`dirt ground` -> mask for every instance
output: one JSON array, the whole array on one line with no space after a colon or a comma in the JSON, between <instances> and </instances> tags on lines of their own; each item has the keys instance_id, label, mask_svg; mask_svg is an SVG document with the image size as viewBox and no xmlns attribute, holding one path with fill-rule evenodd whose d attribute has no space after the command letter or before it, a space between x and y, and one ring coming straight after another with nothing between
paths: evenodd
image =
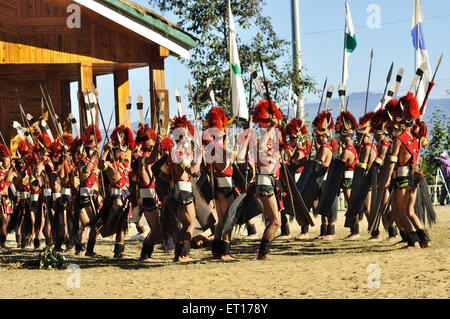
<instances>
[{"instance_id":1,"label":"dirt ground","mask_svg":"<svg viewBox=\"0 0 450 319\"><path fill-rule=\"evenodd\" d=\"M182 264L172 262L173 255L156 248L154 255L159 261L151 264L138 262L142 243L138 241L127 241L125 251L130 258L122 260L112 260L114 242L112 238L100 239L96 246L96 252L105 256L101 258L78 257L67 253L67 264L62 270L52 269L40 269L36 267L39 252L32 249L15 249L14 234L9 234L7 244L9 248L0 252L0 298L97 299L179 299L213 298L222 299L286 299L318 299L353 298L385 299L422 298L450 298L450 206L437 206L438 223L429 230L433 245L425 249L401 249L405 244L397 245L386 242L368 242L367 225L365 220L360 223L361 237L358 241L343 241L349 230L343 227L344 217L341 211L337 223L335 241L322 241L315 239L300 241L292 239L286 240L274 239L271 251L273 259L269 261L256 261L259 240L246 240L244 234L236 234L232 252L237 261L224 262L212 260L210 249L191 249L194 262ZM316 217L311 233L312 238L317 237L320 227L320 218ZM292 220L290 227L293 235L299 235L299 226ZM258 235L262 234L262 221L257 221ZM130 228L128 236L136 234L135 228Z\"/></svg>"}]
</instances>

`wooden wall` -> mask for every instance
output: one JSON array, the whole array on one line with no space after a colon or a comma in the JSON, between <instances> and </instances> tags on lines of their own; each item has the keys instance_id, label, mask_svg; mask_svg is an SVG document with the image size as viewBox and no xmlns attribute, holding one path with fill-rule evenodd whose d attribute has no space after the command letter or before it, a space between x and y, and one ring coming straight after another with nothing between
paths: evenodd
<instances>
[{"instance_id":1,"label":"wooden wall","mask_svg":"<svg viewBox=\"0 0 450 319\"><path fill-rule=\"evenodd\" d=\"M150 66L154 70L163 68L164 60L169 54L168 50L140 36L85 8L81 8L81 29L71 29L67 27L67 18L72 14L66 11L68 6L74 1L64 0L0 0L0 129L7 140L14 137L16 133L11 124L15 120L21 122L16 96L16 88L20 95L22 104L26 112L38 118L41 113L41 99L40 84L48 86L56 112L65 120L70 112L70 81L81 81L81 66L87 64L92 65L92 76L120 72L136 67ZM158 89L166 89L164 76L158 75L155 80ZM124 110L123 102L115 108ZM66 123L66 129L70 131L70 124Z\"/></svg>"}]
</instances>

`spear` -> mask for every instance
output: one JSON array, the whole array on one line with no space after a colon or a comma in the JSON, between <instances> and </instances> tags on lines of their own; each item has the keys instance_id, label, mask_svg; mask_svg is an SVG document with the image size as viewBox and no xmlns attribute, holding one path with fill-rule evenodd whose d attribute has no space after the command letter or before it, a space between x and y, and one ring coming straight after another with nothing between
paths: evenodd
<instances>
[{"instance_id":1,"label":"spear","mask_svg":"<svg viewBox=\"0 0 450 319\"><path fill-rule=\"evenodd\" d=\"M409 91L412 91L414 86L415 86L418 80L422 78L424 71L427 67L426 61L420 65L420 66L416 71L415 76L414 76L412 81L410 87Z\"/></svg>"},{"instance_id":2,"label":"spear","mask_svg":"<svg viewBox=\"0 0 450 319\"><path fill-rule=\"evenodd\" d=\"M325 80L322 92L319 106L318 111L318 115L320 112L321 106L323 101L323 97L325 93L325 90L327 82L327 77L326 80ZM328 91L327 94L328 96Z\"/></svg>"},{"instance_id":3,"label":"spear","mask_svg":"<svg viewBox=\"0 0 450 319\"><path fill-rule=\"evenodd\" d=\"M143 105L144 103L143 98L140 94L137 98L136 103L137 109L139 114L140 124L143 125L145 124L145 120L143 114Z\"/></svg>"},{"instance_id":4,"label":"spear","mask_svg":"<svg viewBox=\"0 0 450 319\"><path fill-rule=\"evenodd\" d=\"M91 82L91 83L96 100L96 105L98 109L102 123L103 127L106 133L106 128L102 112L98 102L98 98L97 91L95 87L93 82ZM111 154L114 164L114 169L116 174L118 174L117 166L114 152L111 152ZM108 143L110 142L109 137L107 133L106 136L105 136ZM94 134L95 136L95 127L93 123Z\"/></svg>"},{"instance_id":5,"label":"spear","mask_svg":"<svg viewBox=\"0 0 450 319\"><path fill-rule=\"evenodd\" d=\"M383 94L382 96L381 105L384 105L385 97L387 89L387 87L391 79L393 68L394 63L392 62L391 66L388 73L386 80L386 82Z\"/></svg>"},{"instance_id":6,"label":"spear","mask_svg":"<svg viewBox=\"0 0 450 319\"><path fill-rule=\"evenodd\" d=\"M334 86L332 85L331 84L328 88L326 96L325 107L325 111L328 111L328 107L331 100L332 95L334 90ZM319 114L320 109L319 107L318 114Z\"/></svg>"},{"instance_id":7,"label":"spear","mask_svg":"<svg viewBox=\"0 0 450 319\"><path fill-rule=\"evenodd\" d=\"M394 94L394 100L397 96L397 95L402 78L404 73L404 69L402 68L400 68L397 74L396 78L396 82Z\"/></svg>"},{"instance_id":8,"label":"spear","mask_svg":"<svg viewBox=\"0 0 450 319\"><path fill-rule=\"evenodd\" d=\"M429 82L426 94L420 110L421 117L424 113L426 104L432 88L433 88L435 84L434 81L435 77L441 63L443 57L443 53L442 53L439 60L432 78Z\"/></svg>"},{"instance_id":9,"label":"spear","mask_svg":"<svg viewBox=\"0 0 450 319\"><path fill-rule=\"evenodd\" d=\"M368 99L369 90L371 77L372 64L373 58L373 48L371 51L370 62L369 73L368 77L368 81L366 93L365 109L364 114L366 114L367 113Z\"/></svg>"},{"instance_id":10,"label":"spear","mask_svg":"<svg viewBox=\"0 0 450 319\"><path fill-rule=\"evenodd\" d=\"M2 140L3 144L4 144L8 154L9 160L10 158L11 166L13 167L16 174L18 176L19 174L17 170L13 164L13 161L11 155L9 151L9 149L6 143L2 133L1 132L0 130L0 136Z\"/></svg>"},{"instance_id":11,"label":"spear","mask_svg":"<svg viewBox=\"0 0 450 319\"><path fill-rule=\"evenodd\" d=\"M270 94L269 92L268 81L265 76L263 63L262 62L261 55L259 51L259 59L261 67L263 73L263 77L264 81L263 82L265 86L267 98L269 106L270 113L274 113L271 100ZM292 209L293 210L295 211L295 208L294 204L292 191L289 182L288 171L287 171L284 159L282 157L281 161L284 172L287 180L286 182L288 190L288 192L290 196L290 201Z\"/></svg>"},{"instance_id":12,"label":"spear","mask_svg":"<svg viewBox=\"0 0 450 319\"><path fill-rule=\"evenodd\" d=\"M340 111L342 112L344 110L346 90L345 84L341 83L338 87L338 93L340 101Z\"/></svg>"}]
</instances>

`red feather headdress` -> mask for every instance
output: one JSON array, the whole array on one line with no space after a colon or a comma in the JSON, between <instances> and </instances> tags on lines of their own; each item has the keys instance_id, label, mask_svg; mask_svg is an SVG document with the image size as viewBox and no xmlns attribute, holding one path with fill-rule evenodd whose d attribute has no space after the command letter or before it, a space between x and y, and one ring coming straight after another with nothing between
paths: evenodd
<instances>
[{"instance_id":1,"label":"red feather headdress","mask_svg":"<svg viewBox=\"0 0 450 319\"><path fill-rule=\"evenodd\" d=\"M290 136L304 136L308 133L307 129L302 120L297 118L294 118L287 124L286 129L286 134Z\"/></svg>"},{"instance_id":2,"label":"red feather headdress","mask_svg":"<svg viewBox=\"0 0 450 319\"><path fill-rule=\"evenodd\" d=\"M171 124L170 131L171 133L178 128L183 128L188 131L185 131L187 136L187 132L193 137L195 132L194 129L194 127L191 122L187 119L186 115L181 116L183 117L179 117L175 116ZM182 137L179 139L183 139L183 137Z\"/></svg>"},{"instance_id":3,"label":"red feather headdress","mask_svg":"<svg viewBox=\"0 0 450 319\"><path fill-rule=\"evenodd\" d=\"M316 132L320 135L329 135L331 130L334 128L334 122L332 116L330 112L322 111L317 115L312 124L312 125Z\"/></svg>"},{"instance_id":4,"label":"red feather headdress","mask_svg":"<svg viewBox=\"0 0 450 319\"><path fill-rule=\"evenodd\" d=\"M9 152L9 148L3 144L0 144L0 155L2 158L6 158L9 157L8 150Z\"/></svg>"},{"instance_id":5,"label":"red feather headdress","mask_svg":"<svg viewBox=\"0 0 450 319\"><path fill-rule=\"evenodd\" d=\"M388 110L386 109L381 109L377 111L376 111L371 119L371 125L372 129L376 131L377 134L384 134L385 132L385 127L388 121L389 121Z\"/></svg>"},{"instance_id":6,"label":"red feather headdress","mask_svg":"<svg viewBox=\"0 0 450 319\"><path fill-rule=\"evenodd\" d=\"M208 127L210 128L214 127L223 130L227 127L228 123L228 120L225 113L222 108L217 107L213 107L210 111L208 115Z\"/></svg>"},{"instance_id":7,"label":"red feather headdress","mask_svg":"<svg viewBox=\"0 0 450 319\"><path fill-rule=\"evenodd\" d=\"M283 119L282 115L280 111L272 100L270 106L268 100L263 100L265 101L261 101L256 105L252 115L252 122L258 124L264 127L269 125L271 121L276 122L278 125Z\"/></svg>"},{"instance_id":8,"label":"red feather headdress","mask_svg":"<svg viewBox=\"0 0 450 319\"><path fill-rule=\"evenodd\" d=\"M95 144L94 130L95 128L96 139L97 137L97 141L99 144L102 140L102 137L100 131L96 125L91 124L85 131L83 136L81 138L82 142L87 145L94 148Z\"/></svg>"},{"instance_id":9,"label":"red feather headdress","mask_svg":"<svg viewBox=\"0 0 450 319\"><path fill-rule=\"evenodd\" d=\"M374 114L372 111L365 114L365 115L359 118L359 126L357 130L359 134L370 134L373 130L371 126L371 120Z\"/></svg>"},{"instance_id":10,"label":"red feather headdress","mask_svg":"<svg viewBox=\"0 0 450 319\"><path fill-rule=\"evenodd\" d=\"M111 135L111 139L113 143L117 147L118 147L123 151L130 149L130 150L134 148L135 144L135 140L132 133L131 129L125 126L126 125L121 125L117 127L116 127Z\"/></svg>"},{"instance_id":11,"label":"red feather headdress","mask_svg":"<svg viewBox=\"0 0 450 319\"><path fill-rule=\"evenodd\" d=\"M341 112L336 121L335 130L338 134L343 135L352 135L354 131L354 130L358 128L358 124L355 118L351 113L347 111L342 111L344 112Z\"/></svg>"},{"instance_id":12,"label":"red feather headdress","mask_svg":"<svg viewBox=\"0 0 450 319\"><path fill-rule=\"evenodd\" d=\"M155 141L157 137L157 135L155 131L150 128L148 124L143 125L139 125L138 131L134 133L136 133L136 138L135 140L136 144L142 143L150 139L151 140Z\"/></svg>"},{"instance_id":13,"label":"red feather headdress","mask_svg":"<svg viewBox=\"0 0 450 319\"><path fill-rule=\"evenodd\" d=\"M42 154L45 152L49 152L49 150L52 144L53 144L48 134L45 134L41 133L35 138L37 145L34 146L34 152L39 152Z\"/></svg>"},{"instance_id":14,"label":"red feather headdress","mask_svg":"<svg viewBox=\"0 0 450 319\"><path fill-rule=\"evenodd\" d=\"M410 92L408 92L407 95L399 99L399 103L398 103L403 111L403 119L408 122L411 122L416 119L420 118L420 111L418 102L415 96Z\"/></svg>"},{"instance_id":15,"label":"red feather headdress","mask_svg":"<svg viewBox=\"0 0 450 319\"><path fill-rule=\"evenodd\" d=\"M163 142L162 140L161 144L163 151L169 151L169 149L175 145L172 139L167 137L168 138L163 139Z\"/></svg>"}]
</instances>

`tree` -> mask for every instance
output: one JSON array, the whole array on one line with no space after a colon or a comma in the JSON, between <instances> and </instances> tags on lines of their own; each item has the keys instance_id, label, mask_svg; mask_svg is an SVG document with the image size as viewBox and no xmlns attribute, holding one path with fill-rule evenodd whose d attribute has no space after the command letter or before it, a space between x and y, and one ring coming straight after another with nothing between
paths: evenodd
<instances>
[{"instance_id":1,"label":"tree","mask_svg":"<svg viewBox=\"0 0 450 319\"><path fill-rule=\"evenodd\" d=\"M436 156L439 156L444 149L450 149L450 119L446 113L440 109L436 109L432 117L430 122L432 129L431 134L431 138L428 146L424 148L423 152L422 163L422 170L426 177L428 184L434 184L437 169L438 165L435 159Z\"/></svg>"},{"instance_id":2,"label":"tree","mask_svg":"<svg viewBox=\"0 0 450 319\"><path fill-rule=\"evenodd\" d=\"M191 72L194 97L194 104L197 100L199 111L207 110L211 107L206 81L210 77L217 102L223 108L227 114L231 115L231 87L228 45L228 2L224 0L149 0L150 5L156 6L163 12L171 11L179 19L177 24L198 39L199 45L191 51L191 60L181 60ZM314 84L310 77L295 71L293 60L289 53L292 43L277 36L268 17L263 16L262 12L265 0L231 0L231 6L236 28L246 30L237 37L243 79L247 94L249 94L249 71L252 59L259 66L259 53L264 64L266 76L269 82L272 98L277 97L276 102L287 100L289 86L292 82L294 93L300 96L304 91L315 92ZM253 85L253 105L257 100L256 90ZM258 70L258 75L262 78L261 70ZM192 108L192 100L190 106Z\"/></svg>"}]
</instances>

